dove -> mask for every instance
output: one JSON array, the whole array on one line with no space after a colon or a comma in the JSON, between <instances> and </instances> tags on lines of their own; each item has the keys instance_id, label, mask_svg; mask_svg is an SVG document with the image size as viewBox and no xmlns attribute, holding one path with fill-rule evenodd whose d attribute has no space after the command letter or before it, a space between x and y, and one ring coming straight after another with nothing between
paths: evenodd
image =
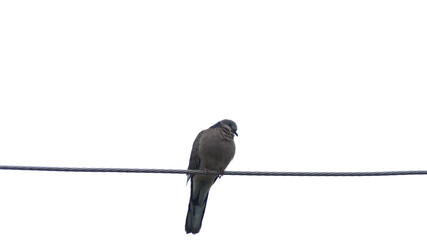
<instances>
[{"instance_id":1,"label":"dove","mask_svg":"<svg viewBox=\"0 0 427 240\"><path fill-rule=\"evenodd\" d=\"M197 136L193 144L188 169L191 170L215 170L222 174L235 155L235 149L234 136L238 136L236 123L231 120L225 119L218 122L209 128L200 132ZM190 233L195 234L199 232L201 228L210 189L220 175L206 174L192 174L188 175L188 179L191 183L191 192L187 215L186 219L185 230L187 234Z\"/></svg>"}]
</instances>

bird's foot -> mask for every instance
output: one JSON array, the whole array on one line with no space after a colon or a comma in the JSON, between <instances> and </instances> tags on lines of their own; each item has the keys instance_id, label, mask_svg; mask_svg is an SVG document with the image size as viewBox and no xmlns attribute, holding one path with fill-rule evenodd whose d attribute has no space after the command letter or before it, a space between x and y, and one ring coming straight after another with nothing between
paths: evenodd
<instances>
[{"instance_id":1,"label":"bird's foot","mask_svg":"<svg viewBox=\"0 0 427 240\"><path fill-rule=\"evenodd\" d=\"M206 176L208 173L208 169L206 168L203 169L205 174Z\"/></svg>"},{"instance_id":2,"label":"bird's foot","mask_svg":"<svg viewBox=\"0 0 427 240\"><path fill-rule=\"evenodd\" d=\"M218 175L220 179L224 174L224 169L220 168L219 169L218 171L219 175Z\"/></svg>"}]
</instances>

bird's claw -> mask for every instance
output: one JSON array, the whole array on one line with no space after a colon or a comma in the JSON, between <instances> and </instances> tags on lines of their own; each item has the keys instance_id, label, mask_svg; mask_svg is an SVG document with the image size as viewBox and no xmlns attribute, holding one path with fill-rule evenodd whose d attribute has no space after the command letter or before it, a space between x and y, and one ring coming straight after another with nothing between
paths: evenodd
<instances>
[{"instance_id":1,"label":"bird's claw","mask_svg":"<svg viewBox=\"0 0 427 240\"><path fill-rule=\"evenodd\" d=\"M224 169L220 168L218 171L219 175L218 175L220 179L224 174Z\"/></svg>"}]
</instances>

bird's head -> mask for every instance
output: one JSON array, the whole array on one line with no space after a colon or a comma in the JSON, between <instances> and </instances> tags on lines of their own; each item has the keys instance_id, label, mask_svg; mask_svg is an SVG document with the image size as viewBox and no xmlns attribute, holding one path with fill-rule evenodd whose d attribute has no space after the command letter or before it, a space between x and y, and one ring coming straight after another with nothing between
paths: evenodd
<instances>
[{"instance_id":1,"label":"bird's head","mask_svg":"<svg viewBox=\"0 0 427 240\"><path fill-rule=\"evenodd\" d=\"M228 129L237 136L238 136L237 131L237 126L235 122L231 120L227 119L225 119L221 121L220 120L219 124L224 127Z\"/></svg>"}]
</instances>

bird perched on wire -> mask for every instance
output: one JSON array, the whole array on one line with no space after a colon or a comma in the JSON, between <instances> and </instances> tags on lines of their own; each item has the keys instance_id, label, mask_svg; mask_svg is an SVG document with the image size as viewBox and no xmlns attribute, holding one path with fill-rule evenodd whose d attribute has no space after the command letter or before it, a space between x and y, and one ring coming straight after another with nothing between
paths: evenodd
<instances>
[{"instance_id":1,"label":"bird perched on wire","mask_svg":"<svg viewBox=\"0 0 427 240\"><path fill-rule=\"evenodd\" d=\"M220 175L204 174L188 175L187 181L191 179L191 193L185 227L186 233L191 233L195 234L199 232L201 227L210 188L221 174L223 174L225 169L233 158L235 154L235 150L234 135L238 136L236 123L231 120L225 119L200 132L197 136L193 144L188 169L193 170L217 170Z\"/></svg>"}]
</instances>

